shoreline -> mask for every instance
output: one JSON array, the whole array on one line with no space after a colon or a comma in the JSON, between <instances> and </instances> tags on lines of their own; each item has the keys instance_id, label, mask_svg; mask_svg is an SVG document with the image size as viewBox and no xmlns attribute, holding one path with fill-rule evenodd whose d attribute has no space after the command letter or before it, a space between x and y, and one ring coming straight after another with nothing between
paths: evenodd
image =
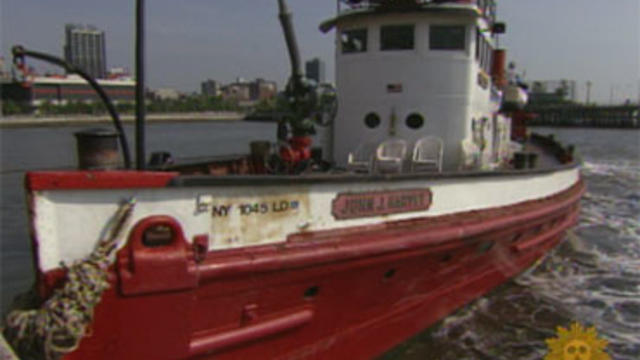
<instances>
[{"instance_id":1,"label":"shoreline","mask_svg":"<svg viewBox=\"0 0 640 360\"><path fill-rule=\"evenodd\" d=\"M0 128L15 128L49 126L69 126L97 124L112 124L112 119L108 114L96 115L83 114L75 115L61 115L41 116L30 115L4 116L0 117ZM146 116L146 123L163 122L197 122L214 121L218 122L231 121L242 121L247 114L239 112L229 112L221 111L219 112L197 112L175 113L148 113ZM120 118L123 124L133 124L135 119L135 114L125 114L120 116Z\"/></svg>"}]
</instances>

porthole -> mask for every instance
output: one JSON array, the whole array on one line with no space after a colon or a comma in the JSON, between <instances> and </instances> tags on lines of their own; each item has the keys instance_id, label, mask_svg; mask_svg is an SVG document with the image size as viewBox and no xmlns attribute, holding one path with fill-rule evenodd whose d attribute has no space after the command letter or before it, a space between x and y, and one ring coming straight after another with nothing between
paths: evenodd
<instances>
[{"instance_id":1,"label":"porthole","mask_svg":"<svg viewBox=\"0 0 640 360\"><path fill-rule=\"evenodd\" d=\"M384 275L384 279L389 279L393 277L396 273L396 269L389 269Z\"/></svg>"},{"instance_id":2,"label":"porthole","mask_svg":"<svg viewBox=\"0 0 640 360\"><path fill-rule=\"evenodd\" d=\"M440 261L445 263L451 261L453 259L453 255L451 254L445 254L445 255L441 257Z\"/></svg>"},{"instance_id":3,"label":"porthole","mask_svg":"<svg viewBox=\"0 0 640 360\"><path fill-rule=\"evenodd\" d=\"M381 120L378 114L372 112L366 115L364 120L367 127L372 129L377 127L381 124Z\"/></svg>"},{"instance_id":4,"label":"porthole","mask_svg":"<svg viewBox=\"0 0 640 360\"><path fill-rule=\"evenodd\" d=\"M477 246L477 252L481 254L487 253L490 250L494 247L495 243L492 241L489 241L481 243Z\"/></svg>"},{"instance_id":5,"label":"porthole","mask_svg":"<svg viewBox=\"0 0 640 360\"><path fill-rule=\"evenodd\" d=\"M422 115L416 113L412 113L414 114L411 114L407 117L406 122L407 127L408 127L412 129L417 129L421 128L424 124L424 119Z\"/></svg>"},{"instance_id":6,"label":"porthole","mask_svg":"<svg viewBox=\"0 0 640 360\"><path fill-rule=\"evenodd\" d=\"M518 241L522 238L523 234L524 233L517 233L513 235L512 236L510 242L513 243L517 242Z\"/></svg>"},{"instance_id":7,"label":"porthole","mask_svg":"<svg viewBox=\"0 0 640 360\"><path fill-rule=\"evenodd\" d=\"M304 299L305 299L309 300L314 298L318 295L319 291L319 287L317 286L310 286L304 293Z\"/></svg>"}]
</instances>

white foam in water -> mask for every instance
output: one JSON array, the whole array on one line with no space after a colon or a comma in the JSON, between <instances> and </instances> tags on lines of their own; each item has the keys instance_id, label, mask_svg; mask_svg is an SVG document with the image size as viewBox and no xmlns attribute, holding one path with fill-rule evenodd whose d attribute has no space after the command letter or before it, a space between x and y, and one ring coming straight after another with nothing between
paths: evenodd
<instances>
[{"instance_id":1,"label":"white foam in water","mask_svg":"<svg viewBox=\"0 0 640 360\"><path fill-rule=\"evenodd\" d=\"M568 247L568 251L559 250L552 252L539 269L530 270L516 281L533 289L552 303L568 306L575 318L595 325L613 343L637 348L640 343L640 287L640 209L638 189L640 177L640 168L637 161L610 161L586 162L583 167L589 190L582 204L581 221L574 234L564 246ZM630 314L623 314L626 305Z\"/></svg>"},{"instance_id":2,"label":"white foam in water","mask_svg":"<svg viewBox=\"0 0 640 360\"><path fill-rule=\"evenodd\" d=\"M620 173L638 176L640 169L639 161L635 160L610 160L604 161L584 161L582 168L586 173L594 175L610 175Z\"/></svg>"},{"instance_id":3,"label":"white foam in water","mask_svg":"<svg viewBox=\"0 0 640 360\"><path fill-rule=\"evenodd\" d=\"M500 349L498 354L489 357L501 360L512 359L541 359L547 352L544 339L555 336L556 326L568 326L570 322L577 321L586 326L595 326L601 337L609 341L608 353L615 359L637 359L640 348L640 160L610 160L585 161L583 173L589 188L583 200L580 222L568 235L566 241L536 265L514 280L515 285L507 285L503 290L477 302L445 320L432 334L434 340L459 349L458 353L469 359L484 358L494 349ZM490 323L496 326L485 326Z\"/></svg>"}]
</instances>

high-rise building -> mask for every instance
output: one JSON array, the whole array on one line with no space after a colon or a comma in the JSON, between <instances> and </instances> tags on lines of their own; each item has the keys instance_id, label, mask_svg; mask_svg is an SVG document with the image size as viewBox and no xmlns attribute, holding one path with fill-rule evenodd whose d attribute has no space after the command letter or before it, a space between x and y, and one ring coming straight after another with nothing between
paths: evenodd
<instances>
[{"instance_id":1,"label":"high-rise building","mask_svg":"<svg viewBox=\"0 0 640 360\"><path fill-rule=\"evenodd\" d=\"M317 57L306 62L305 66L306 78L314 80L318 84L325 83L325 63Z\"/></svg>"},{"instance_id":2,"label":"high-rise building","mask_svg":"<svg viewBox=\"0 0 640 360\"><path fill-rule=\"evenodd\" d=\"M106 72L105 33L93 26L86 25L66 24L65 29L65 38L64 53L66 61L80 68L95 78L106 78Z\"/></svg>"},{"instance_id":3,"label":"high-rise building","mask_svg":"<svg viewBox=\"0 0 640 360\"><path fill-rule=\"evenodd\" d=\"M207 79L207 80L201 83L201 91L202 95L210 97L217 97L220 93L220 87L217 81L209 79Z\"/></svg>"}]
</instances>

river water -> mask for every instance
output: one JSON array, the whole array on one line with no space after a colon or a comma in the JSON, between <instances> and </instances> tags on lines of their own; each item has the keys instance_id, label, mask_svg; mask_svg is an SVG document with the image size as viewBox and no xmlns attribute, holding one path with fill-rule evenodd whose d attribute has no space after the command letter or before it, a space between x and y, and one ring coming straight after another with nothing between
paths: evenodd
<instances>
[{"instance_id":1,"label":"river water","mask_svg":"<svg viewBox=\"0 0 640 360\"><path fill-rule=\"evenodd\" d=\"M640 359L640 132L635 130L571 129L537 128L537 132L544 134L553 133L564 142L575 144L584 160L584 176L589 189L583 203L581 221L564 242L535 267L476 301L386 354L381 359L432 359L455 360L472 359L525 360L542 359L547 351L544 340L555 336L556 326L567 326L574 321L596 327L600 336L610 342L607 350L614 360ZM28 289L33 281L33 275L22 184L25 169L72 168L75 162L73 133L81 129L77 127L52 127L46 128L5 129L0 132L0 180L1 218L0 229L1 309L4 314L15 295ZM194 157L205 154L246 153L250 141L260 139L275 140L274 124L233 122L195 123L148 125L148 152L167 150L177 157Z\"/></svg>"}]
</instances>

